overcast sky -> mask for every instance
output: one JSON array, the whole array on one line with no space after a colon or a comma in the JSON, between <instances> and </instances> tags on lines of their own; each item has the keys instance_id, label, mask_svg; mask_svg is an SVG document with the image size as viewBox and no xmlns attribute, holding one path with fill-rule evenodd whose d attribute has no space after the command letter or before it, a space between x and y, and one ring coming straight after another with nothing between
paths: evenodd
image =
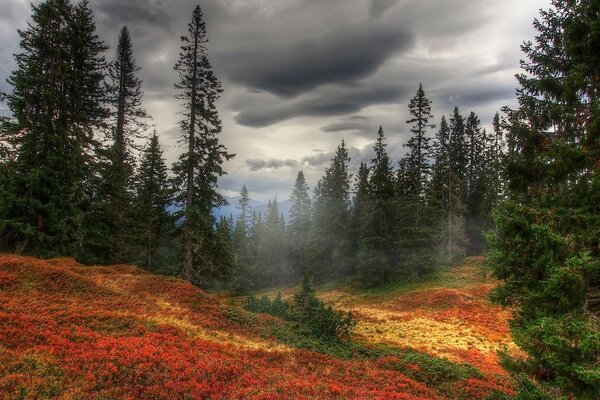
<instances>
[{"instance_id":1,"label":"overcast sky","mask_svg":"<svg viewBox=\"0 0 600 400\"><path fill-rule=\"evenodd\" d=\"M344 138L350 150L353 168L372 157L372 146L378 126L382 125L388 139L392 161L400 160L409 133L407 104L422 81L427 96L432 100L435 122L458 106L464 115L475 110L486 127L499 107L515 104L515 73L519 72L520 44L534 37L532 23L540 8L547 8L550 0L200 0L91 0L101 37L112 47L106 57L111 59L121 25L127 25L131 33L135 57L142 70L145 108L152 116L169 162L174 161L182 150L177 143L180 133L177 124L180 105L174 98L173 84L178 77L172 68L178 57L180 36L187 34L187 24L196 3L203 8L209 36L209 58L225 90L218 106L223 123L222 142L237 156L225 166L229 174L219 182L225 195L235 195L245 183L252 198L263 200L276 195L282 200L287 198L299 169L304 170L312 189L329 161L338 143ZM5 79L14 67L13 54L19 51L17 29L25 27L31 13L29 0L0 0L0 91L10 91ZM0 105L1 113L6 114L6 105Z\"/></svg>"}]
</instances>

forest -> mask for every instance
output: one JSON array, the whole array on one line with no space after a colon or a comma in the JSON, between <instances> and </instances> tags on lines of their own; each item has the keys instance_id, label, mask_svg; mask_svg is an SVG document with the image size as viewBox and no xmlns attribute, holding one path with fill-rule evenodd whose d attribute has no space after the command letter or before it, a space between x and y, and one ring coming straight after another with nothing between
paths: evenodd
<instances>
[{"instance_id":1,"label":"forest","mask_svg":"<svg viewBox=\"0 0 600 400\"><path fill-rule=\"evenodd\" d=\"M199 300L213 315L192 323L250 337L257 342L274 337L283 344L336 357L375 361L378 368L390 369L388 359L415 357L414 368L449 368L441 359L370 347L354 337L375 321L357 299L366 294L394 293L400 288L468 271L470 285L454 287L478 305L476 319L486 320L481 308L496 307L499 321L489 321L485 333L507 330L492 352L502 367L509 383L489 377L484 395L464 392L396 366L395 370L431 388L439 398L534 399L598 399L600 395L600 29L600 3L591 0L555 1L534 20L535 40L524 42L516 97L518 106L499 109L492 121L481 121L475 111L449 108L444 115L434 115L426 86L414 81L414 96L403 101L410 117L402 122L410 132L402 159L391 159L383 123L369 138L373 158L353 171L348 145L342 140L312 189L301 169L289 184L291 209L285 218L273 196L264 214L251 208L252 186L241 186L237 216L215 218L215 210L227 203L218 183L227 173L227 162L235 157L220 140L223 127L217 106L224 90L209 57L207 27L202 7L196 5L180 40L179 57L171 61L179 79L173 83L179 108L179 159L168 166L154 121L143 107L142 70L136 65L133 40L127 26L122 27L113 51L98 34L93 8L89 1L45 0L33 5L27 27L19 32L19 53L13 55L17 66L6 79L11 91L0 95L11 114L0 119L0 237L0 265L0 300L0 360L6 351L21 351L9 338L11 301L30 289L43 270L55 270L54 260L70 260L65 268L83 288L90 284L84 268L95 282L106 282L99 267L132 265L125 280L143 270L144 285L175 285L176 278L187 282L180 300L196 312L192 289L225 297L234 303L218 306ZM22 367L0 368L0 398L80 398L33 394L10 386L10 376ZM170 323L186 332L182 315L156 316L151 301L135 304L153 324ZM270 321L254 322L254 318L275 318L279 330L291 326L306 335L303 340L282 331L261 334ZM405 398L353 392L330 397L330 392L316 392L306 398ZM459 356L459 380L480 379ZM185 344L187 353L198 351L184 334L169 331L170 339ZM35 257L29 279L15 265L30 262L20 256ZM433 296L449 296L450 287L428 287ZM398 304L416 308L399 290ZM191 387L180 396L199 396L203 390ZM231 321L224 324L217 315L224 306ZM138 395L163 398L167 395L140 391ZM352 290L349 300L337 298L345 290ZM423 304L438 306L416 291ZM251 394L234 398L277 398ZM33 342L35 335L22 328L23 335ZM231 388L207 398L222 398ZM137 330L151 332L146 321ZM424 392L413 398L435 398ZM452 298L470 311L470 305ZM222 372L237 377L240 371ZM165 315L176 307L165 306Z\"/></svg>"}]
</instances>

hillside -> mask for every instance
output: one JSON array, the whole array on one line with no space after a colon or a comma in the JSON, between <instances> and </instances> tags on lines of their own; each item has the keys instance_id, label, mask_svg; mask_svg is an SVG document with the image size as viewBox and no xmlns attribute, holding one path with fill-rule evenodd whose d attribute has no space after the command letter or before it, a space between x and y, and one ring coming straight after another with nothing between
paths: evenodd
<instances>
[{"instance_id":1,"label":"hillside","mask_svg":"<svg viewBox=\"0 0 600 400\"><path fill-rule=\"evenodd\" d=\"M181 280L153 275L131 266L93 267L82 266L69 259L42 260L11 255L0 255L0 399L268 399L482 399L494 390L511 391L506 375L498 366L495 351L502 344L508 344L507 314L487 302L486 295L494 283L483 278L477 267L480 260L470 259L450 272L444 272L415 283L368 292L333 289L320 291L320 296L337 307L352 310L360 320L351 343L329 344L299 340L285 323L272 317L249 313L239 308L236 300L210 295ZM297 347L320 349L324 354Z\"/></svg>"}]
</instances>

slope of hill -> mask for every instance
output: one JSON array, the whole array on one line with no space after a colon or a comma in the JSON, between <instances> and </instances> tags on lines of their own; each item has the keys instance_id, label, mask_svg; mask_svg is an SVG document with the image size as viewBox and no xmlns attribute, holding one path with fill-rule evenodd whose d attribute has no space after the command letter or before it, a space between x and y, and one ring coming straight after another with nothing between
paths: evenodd
<instances>
[{"instance_id":1,"label":"slope of hill","mask_svg":"<svg viewBox=\"0 0 600 400\"><path fill-rule=\"evenodd\" d=\"M492 352L506 340L506 315L485 301L485 294L493 284L477 276L474 259L454 272L455 282L441 279L386 291L354 293L337 290L323 291L321 297L340 307L354 310L359 320L356 334L346 346L353 349L352 356L344 357L301 349L280 333L288 332L284 322L268 316L248 313L236 306L234 301L207 294L184 281L150 274L130 266L84 267L69 259L42 260L11 255L0 255L0 399L378 399L482 399L495 390L510 392L510 385Z\"/></svg>"}]
</instances>

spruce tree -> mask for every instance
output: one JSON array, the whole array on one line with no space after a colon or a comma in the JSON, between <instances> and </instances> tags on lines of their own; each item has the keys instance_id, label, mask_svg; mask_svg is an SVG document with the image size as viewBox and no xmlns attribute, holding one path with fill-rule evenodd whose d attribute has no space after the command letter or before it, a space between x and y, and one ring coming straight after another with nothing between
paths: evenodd
<instances>
[{"instance_id":1,"label":"spruce tree","mask_svg":"<svg viewBox=\"0 0 600 400\"><path fill-rule=\"evenodd\" d=\"M303 276L306 269L307 257L306 253L309 237L311 225L311 203L309 189L305 179L303 171L299 171L290 198L292 205L290 211L290 220L287 227L288 237L288 254L290 261L290 266L296 277Z\"/></svg>"},{"instance_id":2,"label":"spruce tree","mask_svg":"<svg viewBox=\"0 0 600 400\"><path fill-rule=\"evenodd\" d=\"M16 156L6 165L8 179L1 183L0 226L1 246L3 250L42 256L80 256L85 232L88 228L84 218L90 204L92 178L95 169L97 144L94 134L107 114L102 102L104 94L101 85L105 63L102 54L106 48L96 35L93 15L86 0L73 7L68 0L47 0L32 8L32 21L25 30L19 31L21 52L15 56L17 68L8 79L13 91L5 98L14 118L2 131L2 137L14 145Z\"/></svg>"},{"instance_id":3,"label":"spruce tree","mask_svg":"<svg viewBox=\"0 0 600 400\"><path fill-rule=\"evenodd\" d=\"M409 103L409 110L412 118L407 121L411 126L412 135L405 146L410 150L405 158L401 161L397 184L398 191L397 195L398 217L402 222L398 227L398 245L401 253L402 263L407 271L413 276L418 275L435 264L435 228L433 216L427 201L427 190L431 177L430 161L432 156L431 140L427 135L427 130L436 127L428 122L432 118L431 111L431 101L426 97L421 84L416 95Z\"/></svg>"},{"instance_id":4,"label":"spruce tree","mask_svg":"<svg viewBox=\"0 0 600 400\"><path fill-rule=\"evenodd\" d=\"M189 35L181 37L182 45L179 59L174 68L179 74L179 81L174 87L179 90L177 98L183 101L184 107L183 116L180 125L187 148L173 168L176 175L177 199L182 206L180 216L183 220L180 235L183 246L182 267L182 276L189 281L202 285L215 276L222 276L228 274L227 262L220 257L224 250L220 246L213 227L214 219L211 212L214 207L225 204L225 200L217 190L217 179L225 174L222 165L225 161L233 157L219 141L218 136L221 130L221 124L215 104L223 90L213 71L207 56L206 44L208 40L201 6L196 6L193 12L191 21L188 27Z\"/></svg>"},{"instance_id":5,"label":"spruce tree","mask_svg":"<svg viewBox=\"0 0 600 400\"><path fill-rule=\"evenodd\" d=\"M360 272L357 266L359 257L363 255L360 251L362 241L366 238L368 223L368 219L370 215L372 204L369 187L370 170L366 163L361 162L356 175L356 180L354 188L354 196L351 211L351 244L353 249L355 249L355 259L353 263L354 268L349 272L353 274Z\"/></svg>"},{"instance_id":6,"label":"spruce tree","mask_svg":"<svg viewBox=\"0 0 600 400\"><path fill-rule=\"evenodd\" d=\"M431 139L427 134L428 129L432 129L436 126L428 122L434 117L431 113L431 102L425 95L422 84L420 84L416 96L411 99L408 107L411 117L406 123L410 124L411 128L412 136L404 146L408 148L408 160L409 164L408 168L413 171L414 177L415 197L424 201L427 186L430 176L431 143Z\"/></svg>"},{"instance_id":7,"label":"spruce tree","mask_svg":"<svg viewBox=\"0 0 600 400\"><path fill-rule=\"evenodd\" d=\"M153 135L142 153L140 166L135 183L135 197L133 203L133 210L135 234L134 246L137 256L137 262L145 268L151 271L155 270L158 264L166 264L168 259L167 255L159 253L160 242L169 242L170 236L174 228L174 219L168 210L172 200L172 189L168 178L166 165L156 132L155 130Z\"/></svg>"},{"instance_id":8,"label":"spruce tree","mask_svg":"<svg viewBox=\"0 0 600 400\"><path fill-rule=\"evenodd\" d=\"M364 227L364 234L361 241L359 251L359 269L362 281L365 286L380 285L387 281L396 257L396 233L397 215L395 199L395 186L393 170L386 149L385 136L381 126L378 132L378 136L374 146L375 156L371 161L369 188L369 193L372 205Z\"/></svg>"},{"instance_id":9,"label":"spruce tree","mask_svg":"<svg viewBox=\"0 0 600 400\"><path fill-rule=\"evenodd\" d=\"M486 171L488 167L486 158L487 148L486 132L481 128L479 119L473 111L466 119L465 127L466 149L467 159L465 180L466 192L466 197L463 199L465 207L465 231L468 237L470 254L480 254L484 248L482 231L484 228L483 214L482 207L484 203L487 190Z\"/></svg>"},{"instance_id":10,"label":"spruce tree","mask_svg":"<svg viewBox=\"0 0 600 400\"><path fill-rule=\"evenodd\" d=\"M144 120L149 117L141 107L142 99L141 80L136 76L140 69L135 64L130 36L127 27L123 27L120 33L115 56L108 68L108 74L109 82L107 87L108 99L111 110L111 145L108 151L108 160L104 175L110 223L110 262L115 263L121 263L125 261L127 248L131 241L133 233L130 228L134 225L131 220L132 214L132 190L135 167L135 140L141 138L141 134L147 127Z\"/></svg>"},{"instance_id":11,"label":"spruce tree","mask_svg":"<svg viewBox=\"0 0 600 400\"><path fill-rule=\"evenodd\" d=\"M257 288L261 286L261 284L259 272L261 268L261 259L263 252L264 222L260 210L257 214L256 210L253 210L249 228L249 269L248 273L249 279L248 287Z\"/></svg>"},{"instance_id":12,"label":"spruce tree","mask_svg":"<svg viewBox=\"0 0 600 400\"><path fill-rule=\"evenodd\" d=\"M528 355L524 357L505 355L503 363L522 382L517 387L519 399L597 399L600 393L600 165L600 110L598 65L600 60L599 33L600 7L593 1L552 1L552 8L541 12L541 17L533 22L538 33L534 42L527 42L521 47L527 58L522 64L523 73L517 76L521 87L517 92L519 107L515 110L508 110L509 136L509 155L506 169L509 180L509 196L497 212L498 231L492 235L489 261L495 275L504 282L494 293L494 300L514 310L510 326L513 340Z\"/></svg>"},{"instance_id":13,"label":"spruce tree","mask_svg":"<svg viewBox=\"0 0 600 400\"><path fill-rule=\"evenodd\" d=\"M329 167L326 168L324 175L317 184L315 188L315 201L311 239L311 263L314 269L316 279L339 278L347 273L350 262L350 238L348 233L349 211L350 181L351 176L348 170L348 165L350 158L344 141L342 140L336 151Z\"/></svg>"},{"instance_id":14,"label":"spruce tree","mask_svg":"<svg viewBox=\"0 0 600 400\"><path fill-rule=\"evenodd\" d=\"M250 279L249 274L249 270L251 263L249 236L250 232L250 218L249 195L245 185L241 188L238 209L240 210L240 214L233 226L232 248L235 254L236 262L236 272L234 276L233 284L234 290L241 292L248 288Z\"/></svg>"},{"instance_id":15,"label":"spruce tree","mask_svg":"<svg viewBox=\"0 0 600 400\"><path fill-rule=\"evenodd\" d=\"M434 143L435 159L432 178L429 191L429 203L433 212L432 216L439 221L437 225L439 230L440 255L443 262L450 262L464 254L467 240L464 228L464 210L460 193L461 183L455 170L457 164L454 160L455 154L452 147L452 135L454 129L460 136L460 116L455 108L455 113L451 121L453 125L449 125L443 116Z\"/></svg>"}]
</instances>

